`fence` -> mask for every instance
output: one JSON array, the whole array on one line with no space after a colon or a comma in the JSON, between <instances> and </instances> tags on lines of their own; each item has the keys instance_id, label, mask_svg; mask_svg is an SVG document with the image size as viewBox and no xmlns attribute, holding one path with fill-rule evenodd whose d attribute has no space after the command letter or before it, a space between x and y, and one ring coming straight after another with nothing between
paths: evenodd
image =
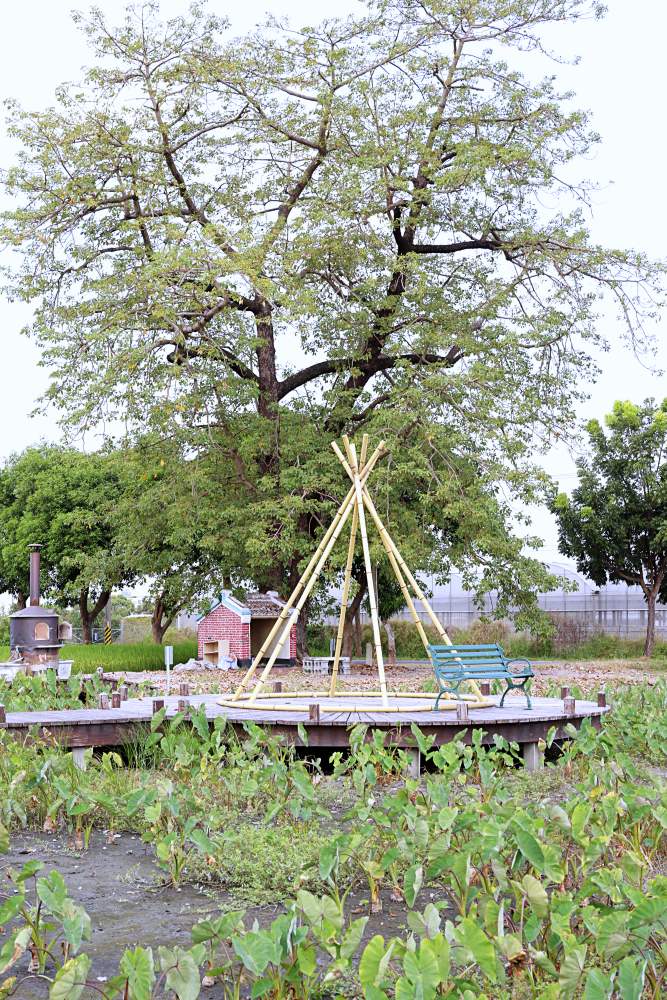
<instances>
[{"instance_id":1,"label":"fence","mask_svg":"<svg viewBox=\"0 0 667 1000\"><path fill-rule=\"evenodd\" d=\"M648 612L645 604L632 599L625 607L613 602L614 606L595 605L595 598L587 597L586 606L577 606L577 602L567 599L581 595L566 595L566 601L554 601L552 595L547 595L545 600L541 595L539 603L543 609L559 626L559 630L570 626L582 640L587 637L602 633L633 639L642 638L646 633ZM478 609L472 601L470 606L454 608L443 602L434 601L432 606L437 617L445 628L466 629L484 613L493 618L493 607L488 605L483 609ZM660 604L656 610L656 637L667 638L667 606ZM416 608L422 621L428 624L429 618L425 611L417 604ZM406 609L393 617L398 620L411 620L409 613ZM368 624L369 618L363 612L361 618L362 624Z\"/></svg>"}]
</instances>

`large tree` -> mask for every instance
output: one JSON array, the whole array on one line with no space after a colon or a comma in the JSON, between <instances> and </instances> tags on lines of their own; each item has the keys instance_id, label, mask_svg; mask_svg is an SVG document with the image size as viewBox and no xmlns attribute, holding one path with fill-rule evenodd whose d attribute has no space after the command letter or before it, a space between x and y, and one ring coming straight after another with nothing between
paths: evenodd
<instances>
[{"instance_id":1,"label":"large tree","mask_svg":"<svg viewBox=\"0 0 667 1000\"><path fill-rule=\"evenodd\" d=\"M195 4L188 15L161 24L156 6L143 5L114 30L97 10L81 20L97 60L80 86L63 86L48 111L12 109L10 128L23 150L6 183L15 207L5 215L4 232L18 262L8 290L36 306L31 329L55 374L50 399L78 427L120 416L128 428L181 436L194 454L212 454L236 531L221 539L228 550L244 556L246 576L284 592L296 581L305 553L342 489L338 468L326 454L329 437L364 429L389 440L394 475L414 464L422 491L424 551L435 537L446 559L447 520L469 518L459 560L483 563L485 586L511 563L522 596L535 580L507 535L507 494L531 500L534 480L522 463L536 426L548 435L569 421L594 334L595 300L607 290L635 337L643 319L636 288L653 273L642 256L591 243L579 209L587 187L576 185L571 160L587 155L596 139L585 116L559 95L552 78L529 80L513 62L516 51L542 50L542 30L599 12L585 0L429 0L370 3L365 13L296 30L276 21L241 39L227 36L227 25ZM457 487L457 468L474 457L479 482L468 499ZM431 501L451 500L454 512ZM400 505L400 481L392 497Z\"/></svg>"},{"instance_id":2,"label":"large tree","mask_svg":"<svg viewBox=\"0 0 667 1000\"><path fill-rule=\"evenodd\" d=\"M115 532L112 514L126 487L122 466L112 457L95 453L88 454L69 448L44 446L32 448L11 457L0 470L0 575L3 589L13 594L20 606L25 606L29 580L28 565L28 545L36 542L42 545L41 588L46 597L62 606L74 603L78 606L84 643L90 642L92 624L107 603L113 586L129 581L133 573L118 560L115 550Z\"/></svg>"},{"instance_id":3,"label":"large tree","mask_svg":"<svg viewBox=\"0 0 667 1000\"><path fill-rule=\"evenodd\" d=\"M643 655L652 656L655 639L655 610L658 597L667 598L667 399L659 407L650 399L639 405L617 401L606 419L607 432L596 419L587 425L590 453L578 461L579 484L570 498L561 493L554 498L553 507L558 522L560 550L575 559L579 570L600 586L611 580L641 587L647 606L647 626Z\"/></svg>"}]
</instances>

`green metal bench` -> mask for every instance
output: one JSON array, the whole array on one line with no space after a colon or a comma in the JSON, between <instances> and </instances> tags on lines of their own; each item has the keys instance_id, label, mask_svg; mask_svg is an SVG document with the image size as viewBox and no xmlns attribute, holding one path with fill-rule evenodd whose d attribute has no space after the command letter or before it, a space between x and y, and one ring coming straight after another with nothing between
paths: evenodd
<instances>
[{"instance_id":1,"label":"green metal bench","mask_svg":"<svg viewBox=\"0 0 667 1000\"><path fill-rule=\"evenodd\" d=\"M508 659L500 645L495 644L463 645L428 645L436 680L439 686L439 692L433 709L437 711L442 695L452 694L459 698L459 687L465 681L474 681L500 679L507 683L499 703L502 708L507 693L514 689L520 689L526 698L528 711L533 708L526 684L535 676L530 663L527 659ZM516 664L524 664L523 669L519 670L512 669Z\"/></svg>"}]
</instances>

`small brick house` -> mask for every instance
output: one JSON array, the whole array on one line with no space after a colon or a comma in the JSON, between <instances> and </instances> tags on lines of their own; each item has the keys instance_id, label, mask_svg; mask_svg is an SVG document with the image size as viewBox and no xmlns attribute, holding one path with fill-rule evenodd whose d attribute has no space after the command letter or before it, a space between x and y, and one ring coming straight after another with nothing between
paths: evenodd
<instances>
[{"instance_id":1,"label":"small brick house","mask_svg":"<svg viewBox=\"0 0 667 1000\"><path fill-rule=\"evenodd\" d=\"M244 668L249 666L285 605L275 592L248 594L243 602L233 597L229 591L223 591L219 601L206 614L200 617L197 628L198 646L198 659L216 660L221 641L228 649L228 654L236 659L239 667ZM294 666L296 659L296 625L293 621L288 637L275 662L277 666Z\"/></svg>"}]
</instances>

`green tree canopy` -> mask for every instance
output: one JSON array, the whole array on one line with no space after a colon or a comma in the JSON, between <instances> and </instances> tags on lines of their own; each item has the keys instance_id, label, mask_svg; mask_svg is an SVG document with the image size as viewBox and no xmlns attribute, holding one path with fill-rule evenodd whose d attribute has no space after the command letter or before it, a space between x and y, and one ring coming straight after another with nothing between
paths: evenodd
<instances>
[{"instance_id":1,"label":"green tree canopy","mask_svg":"<svg viewBox=\"0 0 667 1000\"><path fill-rule=\"evenodd\" d=\"M667 399L659 407L651 398L638 405L628 402L615 402L612 413L606 417L606 431L596 419L587 425L591 453L578 461L579 484L570 498L561 493L556 496L552 506L558 522L560 550L575 559L579 570L600 586L609 581L641 586L647 604L648 616L644 655L651 656L655 635L655 607L657 599L667 597Z\"/></svg>"},{"instance_id":2,"label":"green tree canopy","mask_svg":"<svg viewBox=\"0 0 667 1000\"><path fill-rule=\"evenodd\" d=\"M402 472L414 464L420 491L411 520L423 537L400 533L416 550L483 566L482 587L501 574L523 599L542 569L521 559L521 544L510 537L505 495L533 500L534 475L524 462L536 424L548 433L568 424L587 368L598 297L608 292L634 339L642 328L641 284L657 275L642 255L596 246L586 232L570 161L588 154L596 140L586 117L558 92L553 78L530 79L515 66L515 52L541 49L541 31L601 11L587 0L426 0L384 0L355 15L295 30L275 21L243 38L231 38L226 24L195 3L189 14L161 24L155 4L131 10L118 30L106 24L99 10L80 20L95 60L81 85L60 87L54 107L39 112L12 107L10 126L23 151L6 178L13 204L2 229L18 260L8 291L36 306L31 329L55 374L50 399L78 427L120 417L131 431L181 437L185 448L217 467L222 550L245 558L247 577L284 592L296 581L303 558L342 486L327 449L331 437L364 429L389 441L395 518L401 523ZM452 550L446 548L449 522L459 525ZM473 457L477 480L468 490Z\"/></svg>"},{"instance_id":3,"label":"green tree canopy","mask_svg":"<svg viewBox=\"0 0 667 1000\"><path fill-rule=\"evenodd\" d=\"M180 610L194 610L205 595L217 592L222 588L221 547L217 547L218 557L216 561L210 518L218 525L220 519L211 507L200 463L195 459L188 460L173 442L146 437L122 454L128 485L113 512L116 535L115 543L117 558L132 569L137 578L148 582L152 634L155 641L161 643L166 631Z\"/></svg>"},{"instance_id":4,"label":"green tree canopy","mask_svg":"<svg viewBox=\"0 0 667 1000\"><path fill-rule=\"evenodd\" d=\"M39 446L10 457L0 471L0 571L3 589L11 593L24 607L29 587L28 544L36 542L42 544L41 588L46 597L59 605L78 604L85 641L90 641L90 626L108 600L112 587L128 581L133 573L117 559L112 511L126 488L121 465L112 457L95 453L89 454L65 447Z\"/></svg>"}]
</instances>

